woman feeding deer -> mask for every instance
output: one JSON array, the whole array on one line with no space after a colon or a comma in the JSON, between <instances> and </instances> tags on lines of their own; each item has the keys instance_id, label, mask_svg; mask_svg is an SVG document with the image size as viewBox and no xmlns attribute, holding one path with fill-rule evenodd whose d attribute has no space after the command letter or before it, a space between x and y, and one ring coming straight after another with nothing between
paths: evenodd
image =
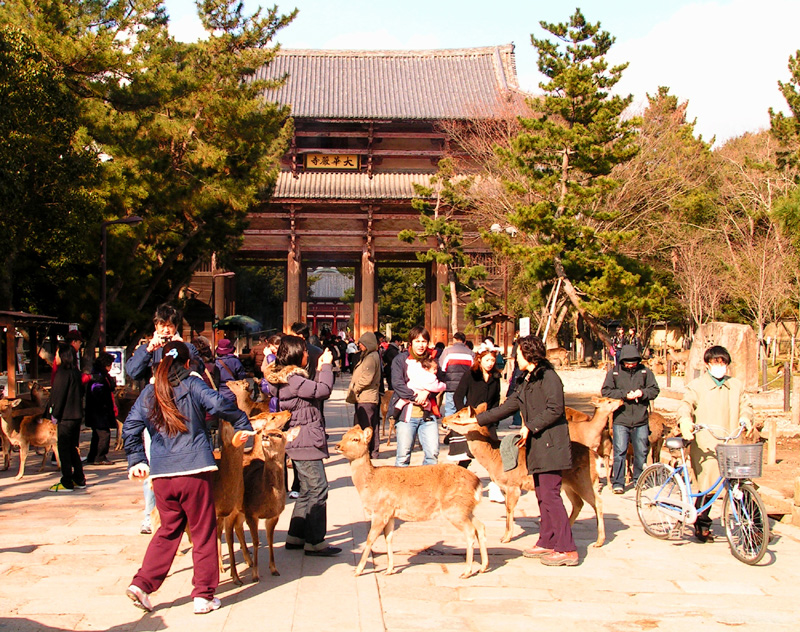
<instances>
[{"instance_id":1,"label":"woman feeding deer","mask_svg":"<svg viewBox=\"0 0 800 632\"><path fill-rule=\"evenodd\" d=\"M547 360L544 343L537 336L526 336L518 340L516 362L523 375L514 391L502 405L477 415L477 422L484 427L495 423L519 411L523 419L520 442L526 446L528 472L532 474L540 513L540 532L537 544L523 552L524 557L539 558L542 564L550 566L576 566L579 560L567 513L561 497L562 471L571 467L572 459L567 419L565 415L563 385L559 377Z\"/></svg>"}]
</instances>

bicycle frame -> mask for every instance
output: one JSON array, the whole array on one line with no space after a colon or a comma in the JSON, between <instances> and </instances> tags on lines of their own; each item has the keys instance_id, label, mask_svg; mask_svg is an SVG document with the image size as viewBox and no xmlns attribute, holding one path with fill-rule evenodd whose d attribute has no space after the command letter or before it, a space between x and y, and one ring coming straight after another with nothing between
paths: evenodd
<instances>
[{"instance_id":1,"label":"bicycle frame","mask_svg":"<svg viewBox=\"0 0 800 632\"><path fill-rule=\"evenodd\" d=\"M689 469L686 464L684 455L682 450L682 456L683 462L678 467L673 469L672 476L680 476L684 484L690 500L690 505L683 510L684 523L690 525L694 524L698 515L713 505L727 487L727 480L722 475L706 490L694 493L689 474ZM694 500L713 493L712 497L699 507L695 506ZM655 498L658 499L658 493Z\"/></svg>"}]
</instances>

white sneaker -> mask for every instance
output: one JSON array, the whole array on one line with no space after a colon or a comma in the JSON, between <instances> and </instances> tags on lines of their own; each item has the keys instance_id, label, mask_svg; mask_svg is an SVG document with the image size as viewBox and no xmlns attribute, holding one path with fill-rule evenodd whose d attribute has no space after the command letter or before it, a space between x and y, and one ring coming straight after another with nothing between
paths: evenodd
<instances>
[{"instance_id":1,"label":"white sneaker","mask_svg":"<svg viewBox=\"0 0 800 632\"><path fill-rule=\"evenodd\" d=\"M126 590L126 594L133 602L135 606L147 612L152 612L153 608L149 600L149 595L140 588L134 585L130 585Z\"/></svg>"},{"instance_id":2,"label":"white sneaker","mask_svg":"<svg viewBox=\"0 0 800 632\"><path fill-rule=\"evenodd\" d=\"M295 491L291 491L288 496L289 496L290 499L295 499L299 498L299 492Z\"/></svg>"},{"instance_id":3,"label":"white sneaker","mask_svg":"<svg viewBox=\"0 0 800 632\"><path fill-rule=\"evenodd\" d=\"M194 598L194 614L206 614L211 612L220 608L221 604L220 598L214 597L210 600L200 597Z\"/></svg>"},{"instance_id":4,"label":"white sneaker","mask_svg":"<svg viewBox=\"0 0 800 632\"><path fill-rule=\"evenodd\" d=\"M500 503L505 503L505 497L502 491L497 484L492 481L487 487L488 493L488 497L491 502Z\"/></svg>"}]
</instances>

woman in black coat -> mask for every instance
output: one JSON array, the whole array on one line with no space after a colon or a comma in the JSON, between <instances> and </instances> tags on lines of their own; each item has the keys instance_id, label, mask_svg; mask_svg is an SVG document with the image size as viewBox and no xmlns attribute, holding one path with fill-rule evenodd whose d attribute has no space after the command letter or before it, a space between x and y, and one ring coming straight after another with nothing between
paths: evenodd
<instances>
[{"instance_id":1,"label":"woman in black coat","mask_svg":"<svg viewBox=\"0 0 800 632\"><path fill-rule=\"evenodd\" d=\"M83 416L83 393L82 376L77 367L77 356L71 344L59 343L55 359L58 366L51 391L49 409L52 422L57 424L57 446L61 467L62 476L60 481L48 489L53 492L71 492L76 488L82 489L86 487L85 475L83 471L79 450L80 433Z\"/></svg>"},{"instance_id":2,"label":"woman in black coat","mask_svg":"<svg viewBox=\"0 0 800 632\"><path fill-rule=\"evenodd\" d=\"M92 438L86 464L105 465L113 464L107 457L110 445L110 438L111 430L116 427L116 406L114 400L115 379L109 374L109 370L113 363L113 355L104 352L99 354L94 363L91 382L87 385L85 415L86 425L92 429Z\"/></svg>"},{"instance_id":3,"label":"woman in black coat","mask_svg":"<svg viewBox=\"0 0 800 632\"><path fill-rule=\"evenodd\" d=\"M499 421L519 410L522 416L521 440L526 445L528 470L533 476L540 513L540 535L536 546L523 552L525 557L537 557L545 566L578 565L578 557L567 513L560 495L562 480L561 471L571 467L571 447L567 421L564 408L563 384L546 357L545 345L537 336L520 337L517 352L517 365L524 373L514 392L502 406L478 415L477 422L485 426Z\"/></svg>"}]
</instances>

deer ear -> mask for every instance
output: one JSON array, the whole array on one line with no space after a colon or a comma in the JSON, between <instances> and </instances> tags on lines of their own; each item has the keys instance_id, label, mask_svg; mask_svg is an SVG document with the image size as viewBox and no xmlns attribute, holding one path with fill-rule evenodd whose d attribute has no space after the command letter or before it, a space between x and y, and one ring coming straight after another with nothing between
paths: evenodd
<instances>
[{"instance_id":1,"label":"deer ear","mask_svg":"<svg viewBox=\"0 0 800 632\"><path fill-rule=\"evenodd\" d=\"M301 427L299 426L295 426L286 431L284 434L286 438L287 442L294 441L300 433Z\"/></svg>"},{"instance_id":2,"label":"deer ear","mask_svg":"<svg viewBox=\"0 0 800 632\"><path fill-rule=\"evenodd\" d=\"M372 427L368 427L363 430L363 435L365 440L368 444L372 437L373 433Z\"/></svg>"},{"instance_id":3,"label":"deer ear","mask_svg":"<svg viewBox=\"0 0 800 632\"><path fill-rule=\"evenodd\" d=\"M486 411L488 406L486 402L482 402L484 403L479 404L474 410L472 415L473 417L477 415Z\"/></svg>"},{"instance_id":4,"label":"deer ear","mask_svg":"<svg viewBox=\"0 0 800 632\"><path fill-rule=\"evenodd\" d=\"M22 403L22 399L16 399L11 402L12 409L17 407Z\"/></svg>"},{"instance_id":5,"label":"deer ear","mask_svg":"<svg viewBox=\"0 0 800 632\"><path fill-rule=\"evenodd\" d=\"M251 425L254 430L259 433L263 431L265 427L267 422L267 418L263 417L254 417L249 421L251 421Z\"/></svg>"}]
</instances>

